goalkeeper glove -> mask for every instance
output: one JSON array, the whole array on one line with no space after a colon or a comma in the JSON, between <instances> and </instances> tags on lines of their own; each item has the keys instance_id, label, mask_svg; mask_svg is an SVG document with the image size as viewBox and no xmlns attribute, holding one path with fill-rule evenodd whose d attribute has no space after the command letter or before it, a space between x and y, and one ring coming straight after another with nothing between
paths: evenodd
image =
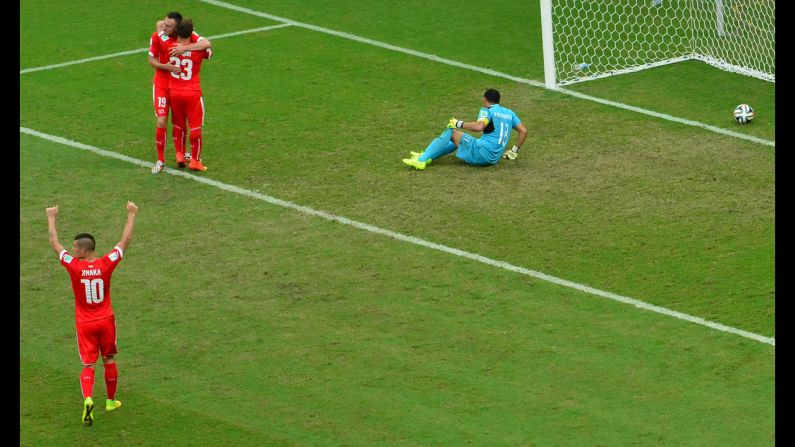
<instances>
[{"instance_id":1,"label":"goalkeeper glove","mask_svg":"<svg viewBox=\"0 0 795 447\"><path fill-rule=\"evenodd\" d=\"M455 118L451 118L448 123L447 126L449 128L462 128L464 123L464 122Z\"/></svg>"},{"instance_id":2,"label":"goalkeeper glove","mask_svg":"<svg viewBox=\"0 0 795 447\"><path fill-rule=\"evenodd\" d=\"M516 145L512 145L514 146L509 150L504 153L503 158L513 160L515 160L518 156L519 147L516 146Z\"/></svg>"}]
</instances>

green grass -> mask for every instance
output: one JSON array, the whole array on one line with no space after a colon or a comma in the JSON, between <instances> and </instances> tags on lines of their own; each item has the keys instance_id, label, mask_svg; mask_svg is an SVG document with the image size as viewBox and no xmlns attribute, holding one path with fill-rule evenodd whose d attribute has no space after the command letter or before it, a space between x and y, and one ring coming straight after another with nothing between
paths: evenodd
<instances>
[{"instance_id":1,"label":"green grass","mask_svg":"<svg viewBox=\"0 0 795 447\"><path fill-rule=\"evenodd\" d=\"M20 155L20 432L22 445L65 445L112 439L128 445L721 445L769 445L774 443L774 351L772 347L436 251L329 222L207 186L21 134ZM768 336L774 336L775 149L308 30L292 27L214 40L215 55L202 69L206 115L204 160L210 169L202 176ZM517 45L496 45L482 39L482 13L465 7L455 14L432 2L411 2L398 8L378 2L365 9L355 2L239 2L235 4L517 75L541 80L536 4L507 18L497 38ZM20 125L145 160L154 160L151 72L143 57L132 55L20 76ZM93 233L104 251L120 238L126 199L142 206L133 241L112 283L119 332L120 410L108 415L98 409L95 426L82 430L71 287L47 242L44 207L59 203L61 242L84 230ZM693 62L576 85L575 90L773 139L774 86ZM38 1L22 4L21 65L26 68L143 47L164 6L151 1L129 11L91 1L72 8ZM487 168L471 168L452 156L439 159L421 173L399 163L409 150L422 150L451 116L472 120L485 87L496 87L531 130L520 159ZM194 1L168 6L196 19L200 31L207 36L275 23ZM742 129L725 121L739 101L756 107L758 120ZM90 10L114 17L114 24L81 20ZM86 32L109 34L97 46L85 45ZM105 399L100 366L95 391ZM42 56L58 46L57 58Z\"/></svg>"},{"instance_id":2,"label":"green grass","mask_svg":"<svg viewBox=\"0 0 795 447\"><path fill-rule=\"evenodd\" d=\"M673 444L725 443L741 439L747 444L772 443L773 348L610 302L472 262L288 211L178 178L148 176L144 169L24 136L21 169L30 174L21 211L23 265L21 315L21 410L23 443L84 441L122 433L135 445L190 444L195 440L253 445L491 444L616 445L660 439ZM128 191L135 191L141 209L134 239L114 279L114 308L118 316L120 381L119 397L126 405L109 416L99 411L91 432L79 428L79 389L69 377L79 373L74 353L71 290L52 250L35 235L47 233L42 208L55 202L61 205L61 236L91 229L104 251L118 240ZM89 164L99 171L80 190L90 201L69 193L70 178L51 175L49 157L58 155L60 169L72 173ZM412 281L410 277L427 270L435 280ZM125 189L117 191L117 176L125 175ZM105 392L100 379L94 389L100 398ZM23 403L48 401L44 408Z\"/></svg>"}]
</instances>

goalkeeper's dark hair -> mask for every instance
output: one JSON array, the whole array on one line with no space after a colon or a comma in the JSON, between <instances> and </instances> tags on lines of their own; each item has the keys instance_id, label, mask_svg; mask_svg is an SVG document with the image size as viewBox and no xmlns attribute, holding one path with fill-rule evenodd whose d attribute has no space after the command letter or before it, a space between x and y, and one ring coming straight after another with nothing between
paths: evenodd
<instances>
[{"instance_id":1,"label":"goalkeeper's dark hair","mask_svg":"<svg viewBox=\"0 0 795 447\"><path fill-rule=\"evenodd\" d=\"M173 11L174 12L169 12L166 16L166 18L174 19L177 23L181 22L183 17L179 12Z\"/></svg>"},{"instance_id":2,"label":"goalkeeper's dark hair","mask_svg":"<svg viewBox=\"0 0 795 447\"><path fill-rule=\"evenodd\" d=\"M500 93L495 89L490 89L486 90L483 96L487 99L486 100L493 104L498 104L500 101Z\"/></svg>"},{"instance_id":3,"label":"goalkeeper's dark hair","mask_svg":"<svg viewBox=\"0 0 795 447\"><path fill-rule=\"evenodd\" d=\"M91 234L87 233L80 233L75 236L74 240L77 241L77 246L84 250L89 251L95 251L95 239Z\"/></svg>"},{"instance_id":4,"label":"goalkeeper's dark hair","mask_svg":"<svg viewBox=\"0 0 795 447\"><path fill-rule=\"evenodd\" d=\"M176 28L176 32L177 36L184 38L190 37L194 30L194 26L191 18L187 18L179 22Z\"/></svg>"}]
</instances>

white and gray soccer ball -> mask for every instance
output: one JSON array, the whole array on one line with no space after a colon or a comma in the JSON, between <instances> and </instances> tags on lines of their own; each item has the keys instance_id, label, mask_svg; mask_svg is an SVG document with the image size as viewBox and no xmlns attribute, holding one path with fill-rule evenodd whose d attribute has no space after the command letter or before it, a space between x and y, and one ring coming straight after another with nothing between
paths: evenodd
<instances>
[{"instance_id":1,"label":"white and gray soccer ball","mask_svg":"<svg viewBox=\"0 0 795 447\"><path fill-rule=\"evenodd\" d=\"M750 105L746 104L740 104L735 108L734 113L734 117L737 122L741 124L746 124L750 122L754 117L754 111Z\"/></svg>"}]
</instances>

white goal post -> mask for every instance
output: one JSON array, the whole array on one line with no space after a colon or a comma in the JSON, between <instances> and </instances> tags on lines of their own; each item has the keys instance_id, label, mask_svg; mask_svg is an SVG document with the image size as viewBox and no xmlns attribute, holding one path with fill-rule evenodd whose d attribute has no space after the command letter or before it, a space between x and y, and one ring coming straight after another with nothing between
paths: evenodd
<instances>
[{"instance_id":1,"label":"white goal post","mask_svg":"<svg viewBox=\"0 0 795 447\"><path fill-rule=\"evenodd\" d=\"M540 0L545 82L547 89L583 81L601 78L687 60L699 60L721 69L761 79L775 83L775 0Z\"/></svg>"}]
</instances>

